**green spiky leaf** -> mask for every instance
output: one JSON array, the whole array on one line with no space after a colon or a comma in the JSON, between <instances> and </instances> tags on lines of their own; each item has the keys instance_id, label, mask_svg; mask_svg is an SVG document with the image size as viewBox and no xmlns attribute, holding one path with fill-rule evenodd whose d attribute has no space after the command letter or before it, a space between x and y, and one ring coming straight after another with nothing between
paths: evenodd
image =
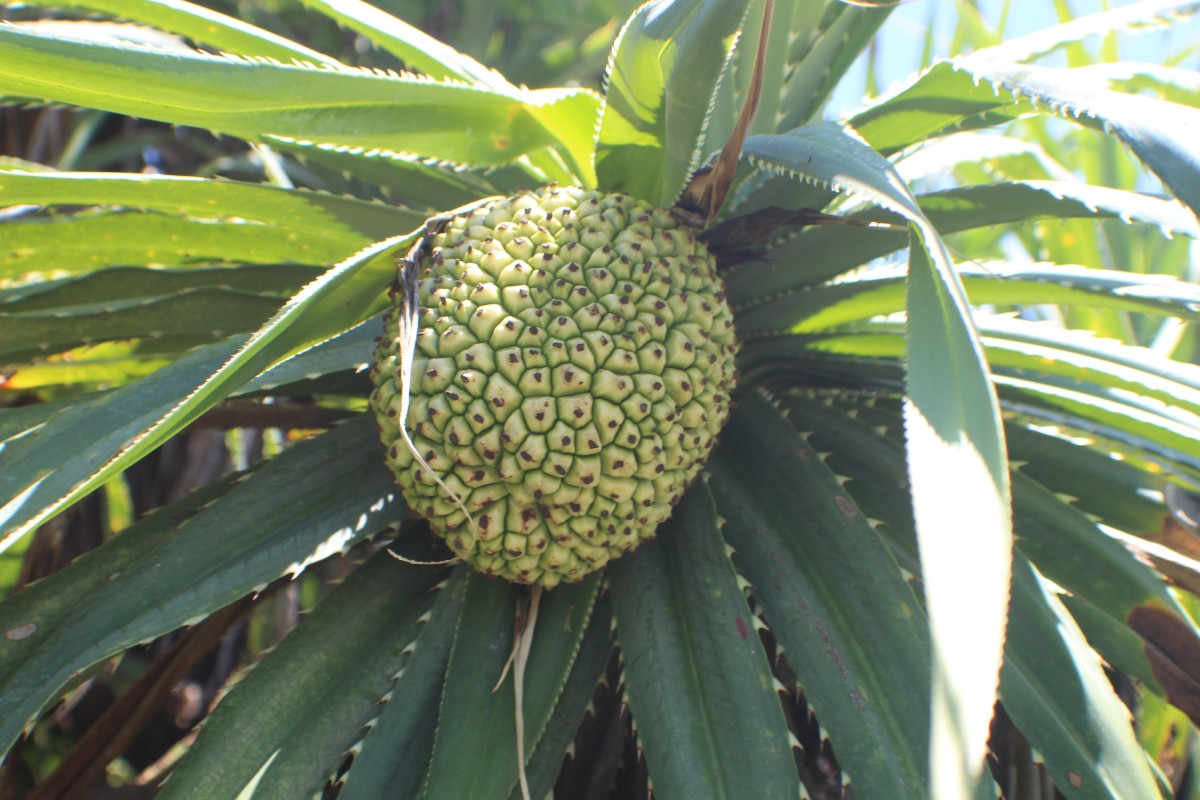
<instances>
[{"instance_id":1,"label":"green spiky leaf","mask_svg":"<svg viewBox=\"0 0 1200 800\"><path fill-rule=\"evenodd\" d=\"M639 722L639 741L657 789L665 797L752 797L791 796L797 792L789 736L753 615L743 595L720 533L711 495L703 485L687 495L655 540L642 546L636 558L619 560L609 572L630 707Z\"/></svg>"},{"instance_id":2,"label":"green spiky leaf","mask_svg":"<svg viewBox=\"0 0 1200 800\"><path fill-rule=\"evenodd\" d=\"M707 155L700 150L714 97L744 18L749 0L706 0L698 4L673 2L646 3L629 19L615 43L608 70L605 103L596 144L596 165L600 184L607 189L623 191L662 207L674 204L691 175Z\"/></svg>"}]
</instances>

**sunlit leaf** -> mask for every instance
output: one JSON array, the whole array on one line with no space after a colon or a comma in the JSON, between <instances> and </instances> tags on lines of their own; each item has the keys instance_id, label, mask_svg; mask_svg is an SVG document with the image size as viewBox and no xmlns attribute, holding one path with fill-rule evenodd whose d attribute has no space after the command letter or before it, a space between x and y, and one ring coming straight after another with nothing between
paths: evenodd
<instances>
[{"instance_id":1,"label":"sunlit leaf","mask_svg":"<svg viewBox=\"0 0 1200 800\"><path fill-rule=\"evenodd\" d=\"M197 350L147 378L85 404L68 409L12 446L29 454L14 460L21 468L0 473L0 546L6 547L60 509L79 498L195 420L204 411L274 363L344 331L383 308L386 290L394 279L395 255L413 241L411 236L385 240L357 254L304 288L248 339L238 338ZM64 469L58 459L65 447L77 451ZM75 443L85 436L92 446L80 453Z\"/></svg>"},{"instance_id":2,"label":"sunlit leaf","mask_svg":"<svg viewBox=\"0 0 1200 800\"><path fill-rule=\"evenodd\" d=\"M744 151L754 164L785 174L827 182L833 187L863 196L905 216L911 224L907 316L906 433L909 471L933 642L934 664L931 747L932 797L949 798L975 794L982 777L984 750L994 699L1006 616L1011 535L1008 472L998 406L980 343L969 316L965 293L938 234L888 162L860 141L831 124L800 129L786 136L749 138ZM969 509L978 521L971 537L962 537L957 510L944 501L947 486L952 486L957 508ZM945 392L948 378L956 391Z\"/></svg>"},{"instance_id":3,"label":"sunlit leaf","mask_svg":"<svg viewBox=\"0 0 1200 800\"><path fill-rule=\"evenodd\" d=\"M252 137L262 136L355 149L406 152L459 163L500 165L545 146L563 145L585 177L589 165L590 129L599 101L590 91L566 89L528 90L515 97L452 82L352 68L327 68L220 57L93 44L84 48L79 43L30 33L11 26L0 29L0 91L10 96L49 100ZM152 99L143 91L147 82L156 87Z\"/></svg>"},{"instance_id":4,"label":"sunlit leaf","mask_svg":"<svg viewBox=\"0 0 1200 800\"><path fill-rule=\"evenodd\" d=\"M1091 82L1067 69L1005 63L975 55L935 64L903 88L854 116L849 124L881 153L892 153L921 140L963 128L989 127L1031 112L1050 113L1112 134L1136 154L1195 214L1200 214L1200 158L1195 153L1193 132L1200 124L1200 109L1144 96L1112 91L1097 80Z\"/></svg>"},{"instance_id":5,"label":"sunlit leaf","mask_svg":"<svg viewBox=\"0 0 1200 800\"><path fill-rule=\"evenodd\" d=\"M724 66L732 52L749 0L708 0L698 3L659 0L644 4L626 23L614 46L608 70L605 102L596 147L597 174L603 188L624 191L664 208L674 203L694 170L699 167L706 154L700 151L704 132Z\"/></svg>"},{"instance_id":6,"label":"sunlit leaf","mask_svg":"<svg viewBox=\"0 0 1200 800\"><path fill-rule=\"evenodd\" d=\"M185 36L196 42L207 44L223 51L240 55L275 58L286 63L294 60L320 64L338 64L336 60L283 37L205 7L182 0L66 0L58 5L79 7L109 13L127 20L134 20Z\"/></svg>"}]
</instances>

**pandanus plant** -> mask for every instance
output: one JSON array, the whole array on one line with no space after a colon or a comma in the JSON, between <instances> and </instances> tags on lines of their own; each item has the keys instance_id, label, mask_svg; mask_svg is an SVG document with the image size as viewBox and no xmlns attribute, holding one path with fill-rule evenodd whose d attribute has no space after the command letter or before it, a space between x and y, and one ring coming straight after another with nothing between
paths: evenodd
<instances>
[{"instance_id":1,"label":"pandanus plant","mask_svg":"<svg viewBox=\"0 0 1200 800\"><path fill-rule=\"evenodd\" d=\"M167 798L625 796L930 798L995 797L1139 798L1189 796L1188 755L1199 715L1192 490L1200 483L1200 372L1187 361L1200 292L1168 268L1189 269L1185 238L1200 235L1199 95L1190 72L1154 64L1105 63L1072 70L1040 63L1085 38L1193 13L1197 2L1140 2L936 63L840 120L824 117L828 99L891 12L891 4L832 0L648 1L627 19L612 48L602 88L527 88L361 0L305 0L303 14L349 29L381 68L362 67L187 1L85 0L65 6L111 19L32 20L0 26L0 94L9 105L61 104L104 113L79 119L84 142L101 119L138 118L244 142L268 180L58 170L8 157L0 170L0 543L24 574L0 605L0 727L13 786L38 779L37 797L80 796L218 642L246 657L198 728L144 775ZM222 427L237 466L121 528L57 571L38 567L39 542L99 496L112 507L180 441ZM38 756L59 704L103 683L123 654L146 667L57 761ZM1102 186L1052 144L1066 136L1140 161ZM283 608L308 612L277 641L262 642L263 620Z\"/></svg>"}]
</instances>

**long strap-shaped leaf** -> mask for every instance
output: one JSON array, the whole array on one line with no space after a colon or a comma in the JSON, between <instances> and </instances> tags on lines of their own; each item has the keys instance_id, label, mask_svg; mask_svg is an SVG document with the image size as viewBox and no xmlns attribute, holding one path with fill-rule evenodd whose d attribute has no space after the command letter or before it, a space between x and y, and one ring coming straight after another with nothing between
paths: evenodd
<instances>
[{"instance_id":1,"label":"long strap-shaped leaf","mask_svg":"<svg viewBox=\"0 0 1200 800\"><path fill-rule=\"evenodd\" d=\"M299 573L309 565L393 524L405 513L385 468L360 456L377 446L373 420L367 414L313 440L290 449L200 511L180 522L171 509L125 531L117 538L0 605L0 629L9 633L0 654L0 747L9 747L25 725L76 674L97 662L196 620L285 575ZM186 515L196 509L189 500L181 504ZM308 479L319 472L323 479L316 486ZM267 517L260 512L270 504L276 511Z\"/></svg>"},{"instance_id":2,"label":"long strap-shaped leaf","mask_svg":"<svg viewBox=\"0 0 1200 800\"><path fill-rule=\"evenodd\" d=\"M0 312L13 313L58 309L65 310L88 304L163 297L198 289L219 287L238 291L265 294L289 294L318 277L324 270L318 267L287 265L240 265L225 267L203 267L181 270L129 267L112 267L85 275L46 280L0 290Z\"/></svg>"},{"instance_id":3,"label":"long strap-shaped leaf","mask_svg":"<svg viewBox=\"0 0 1200 800\"><path fill-rule=\"evenodd\" d=\"M187 337L197 341L208 342L258 325L281 305L281 298L214 288L205 288L182 292L173 297L101 303L86 307L16 314L0 313L0 360L9 363L60 352L79 345L116 339L136 338L152 331L158 336Z\"/></svg>"},{"instance_id":4,"label":"long strap-shaped leaf","mask_svg":"<svg viewBox=\"0 0 1200 800\"><path fill-rule=\"evenodd\" d=\"M563 770L564 753L577 752L576 736L587 713L596 711L592 706L593 695L604 676L612 657L615 641L611 602L607 594L602 594L593 609L588 628L581 642L570 674L563 685L552 715L546 724L527 763L527 775L531 798L546 797L551 795L557 779ZM510 795L510 800L521 800L519 785Z\"/></svg>"},{"instance_id":5,"label":"long strap-shaped leaf","mask_svg":"<svg viewBox=\"0 0 1200 800\"><path fill-rule=\"evenodd\" d=\"M1071 800L1128 799L1149 800L1172 795L1159 787L1145 752L1134 736L1129 712L1113 690L1099 660L1061 603L1049 591L1034 568L1022 557L1014 562L1012 638L1006 647L1006 660L1002 675L1001 692L1005 707L1035 750L1042 755L1058 789Z\"/></svg>"},{"instance_id":6,"label":"long strap-shaped leaf","mask_svg":"<svg viewBox=\"0 0 1200 800\"><path fill-rule=\"evenodd\" d=\"M162 352L150 347L142 349L143 342L106 343L75 351L71 360L63 359L36 362L12 369L3 382L4 388L12 390L30 390L58 386L72 386L81 391L103 387L119 387L145 377L166 366L175 358L196 343L181 341L178 350L169 341ZM77 395L71 402L78 402Z\"/></svg>"},{"instance_id":7,"label":"long strap-shaped leaf","mask_svg":"<svg viewBox=\"0 0 1200 800\"><path fill-rule=\"evenodd\" d=\"M1085 391L1044 381L1039 382L997 372L996 381L1005 408L1077 432L1084 432L1115 443L1114 451L1125 450L1145 461L1156 463L1169 473L1189 473L1193 481L1200 481L1200 448L1194 416L1183 414L1181 419L1157 402L1148 402L1115 393L1110 398L1106 392L1084 386Z\"/></svg>"},{"instance_id":8,"label":"long strap-shaped leaf","mask_svg":"<svg viewBox=\"0 0 1200 800\"><path fill-rule=\"evenodd\" d=\"M83 206L120 206L157 211L192 218L253 220L270 226L280 236L291 238L308 235L346 239L358 247L412 229L423 222L425 217L399 207L318 192L233 181L177 176L79 172L61 173L0 172L0 203L5 206L22 204Z\"/></svg>"},{"instance_id":9,"label":"long strap-shaped leaf","mask_svg":"<svg viewBox=\"0 0 1200 800\"><path fill-rule=\"evenodd\" d=\"M1112 91L1098 81L1081 84L1080 76L1065 69L1003 63L973 55L933 65L901 90L851 118L850 123L875 148L884 153L894 152L926 139L962 127L988 127L1031 112L1049 113L1110 133L1130 148L1196 215L1200 217L1200 158L1195 149L1195 132L1200 126L1200 109L1143 96Z\"/></svg>"},{"instance_id":10,"label":"long strap-shaped leaf","mask_svg":"<svg viewBox=\"0 0 1200 800\"><path fill-rule=\"evenodd\" d=\"M518 671L509 669L503 683L498 683L510 654L515 610L513 586L475 573L470 577L464 609L455 634L425 793L429 798L484 799L507 797L518 780L514 683ZM589 623L601 582L597 574L581 583L562 587L543 595L525 677L523 710L526 754L533 753L569 675Z\"/></svg>"},{"instance_id":11,"label":"long strap-shaped leaf","mask_svg":"<svg viewBox=\"0 0 1200 800\"><path fill-rule=\"evenodd\" d=\"M288 39L234 18L184 0L60 0L56 6L80 7L108 13L127 20L143 23L187 37L192 40L232 54L273 58L287 63L297 61L336 65L339 61Z\"/></svg>"},{"instance_id":12,"label":"long strap-shaped leaf","mask_svg":"<svg viewBox=\"0 0 1200 800\"><path fill-rule=\"evenodd\" d=\"M362 739L364 728L379 712L379 704L396 675L411 658L411 645L423 639L425 620L436 595L432 590L445 571L436 567L401 564L383 550L351 574L309 616L224 696L199 735L171 775L160 797L175 800L236 797L251 784L255 800L289 800L317 795L352 746Z\"/></svg>"},{"instance_id":13,"label":"long strap-shaped leaf","mask_svg":"<svg viewBox=\"0 0 1200 800\"><path fill-rule=\"evenodd\" d=\"M1141 470L1138 465L1122 458L1115 458L1100 447L1081 447L1073 438L1048 431L1009 425L1007 429L1010 460L1021 464L1020 471L1061 497L1071 498L1071 504L1094 520L1112 528L1146 538L1153 538L1163 531L1163 505L1156 497L1162 489L1161 474Z\"/></svg>"},{"instance_id":14,"label":"long strap-shaped leaf","mask_svg":"<svg viewBox=\"0 0 1200 800\"><path fill-rule=\"evenodd\" d=\"M653 541L643 545L635 555L619 560L609 572L630 705L656 796L668 800L796 797L798 788L788 732L754 617L744 597L718 527L719 523L709 489L701 483L688 493Z\"/></svg>"},{"instance_id":15,"label":"long strap-shaped leaf","mask_svg":"<svg viewBox=\"0 0 1200 800\"><path fill-rule=\"evenodd\" d=\"M813 423L798 413L787 419L763 395L755 393L740 400L711 465L712 484L740 570L751 583L751 590L830 741L857 797L925 800L929 795L928 759L930 654L928 629L917 598L885 542L842 486L842 481L794 424L811 431ZM890 462L891 475L870 485L890 494L904 479L903 460ZM839 420L827 419L823 431L835 430Z\"/></svg>"},{"instance_id":16,"label":"long strap-shaped leaf","mask_svg":"<svg viewBox=\"0 0 1200 800\"><path fill-rule=\"evenodd\" d=\"M992 374L1003 408L1024 421L1060 426L1075 435L1091 436L1119 457L1136 460L1141 468L1188 476L1200 481L1200 455L1195 414L1154 399L1108 389L1105 384L1127 380L1128 372L1114 376L1106 372L1093 375L1098 384L1081 384L1047 371L1037 355L1024 356L1012 349L1002 355L1011 363L1020 358L1026 366L1019 369L998 364ZM858 390L895 392L902 391L901 360L905 350L899 331L883 332L883 324L878 331L801 335L754 340L745 345L739 361L745 382L779 388L793 386L798 377L811 386L825 385ZM1165 392L1171 384L1155 379L1159 392ZM1067 364L1060 372L1066 375L1075 370ZM1190 392L1185 383L1176 383L1181 392ZM1032 371L1037 379L1021 374Z\"/></svg>"},{"instance_id":17,"label":"long strap-shaped leaf","mask_svg":"<svg viewBox=\"0 0 1200 800\"><path fill-rule=\"evenodd\" d=\"M1011 560L1011 520L1007 464L998 404L963 290L940 238L889 162L858 139L833 125L816 125L782 136L749 138L743 151L751 160L772 171L819 180L860 195L903 215L910 225L906 431L909 472L933 642L934 670L931 746L932 796L937 800L973 796L980 783L1002 652ZM973 521L971 533L964 535L959 516L969 513ZM812 152L823 152L819 172L808 166Z\"/></svg>"},{"instance_id":18,"label":"long strap-shaped leaf","mask_svg":"<svg viewBox=\"0 0 1200 800\"><path fill-rule=\"evenodd\" d=\"M0 27L0 94L68 103L173 123L202 127L251 138L267 136L341 147L409 153L459 163L501 165L540 148L559 146L584 178L590 169L592 133L599 103L593 92L580 89L523 90L516 96L455 82L353 68L330 68L191 53L165 52L104 44L85 45L8 26Z\"/></svg>"},{"instance_id":19,"label":"long strap-shaped leaf","mask_svg":"<svg viewBox=\"0 0 1200 800\"><path fill-rule=\"evenodd\" d=\"M1102 533L1085 514L1025 474L1013 473L1014 521L1018 551L1070 595L1064 599L1095 648L1112 665L1156 687L1140 641L1125 620L1135 606L1152 603L1165 608L1179 608L1155 573L1118 542ZM899 431L902 422L899 413L889 414L877 407L869 420L859 419L867 410L857 409L853 420L843 411L803 397L782 397L781 405L813 432L810 445L827 452L829 465L852 480L847 486L865 513L886 523L881 529L914 571L920 569L915 563L916 546L907 503L894 492L896 470L902 468L903 454L899 443L873 426ZM1055 463L1059 472L1069 474L1087 466L1084 460L1092 450L1073 445L1073 463ZM1118 501L1127 488L1115 492L1109 485L1110 499ZM1125 487L1134 487L1138 482L1125 471ZM1161 523L1161 505L1155 512L1155 524ZM1094 466L1085 478L1096 478ZM1021 469L1028 472L1036 462ZM1021 452L1031 456L1028 446Z\"/></svg>"},{"instance_id":20,"label":"long strap-shaped leaf","mask_svg":"<svg viewBox=\"0 0 1200 800\"><path fill-rule=\"evenodd\" d=\"M1018 551L1064 591L1064 601L1087 636L1092 647L1110 664L1161 693L1141 646L1141 641L1128 626L1127 615L1138 605L1152 603L1161 607L1177 609L1179 604L1173 599L1157 574L1115 539L1102 533L1083 513L1027 476L1017 472L1014 476L1014 525L1020 541Z\"/></svg>"},{"instance_id":21,"label":"long strap-shaped leaf","mask_svg":"<svg viewBox=\"0 0 1200 800\"><path fill-rule=\"evenodd\" d=\"M703 157L704 131L720 83L750 0L657 0L645 3L629 18L614 44L608 68L606 97L596 144L596 168L602 186L627 192L664 208L673 204ZM721 142L710 145L711 150L720 148Z\"/></svg>"},{"instance_id":22,"label":"long strap-shaped leaf","mask_svg":"<svg viewBox=\"0 0 1200 800\"><path fill-rule=\"evenodd\" d=\"M959 274L973 305L1032 305L1051 303L1065 306L1078 305L1175 316L1200 322L1200 287L1167 275L1143 274L1066 265L1035 263L986 262L981 265L959 265ZM827 284L793 293L745 310L738 315L739 333L744 336L778 332L816 332L901 311L904 307L905 275L902 269L877 268L855 280Z\"/></svg>"},{"instance_id":23,"label":"long strap-shaped leaf","mask_svg":"<svg viewBox=\"0 0 1200 800\"><path fill-rule=\"evenodd\" d=\"M1065 330L1050 324L1001 318L987 320L982 326L990 361L998 367L1010 367L1009 374L1046 379L1039 372L1052 377L1048 382L1075 387L1098 386L1103 393L1118 397L1132 395L1155 399L1167 407L1166 416L1184 417L1170 413L1176 409L1191 412L1193 422L1200 422L1200 367L1164 357L1148 349L1092 336L1088 332Z\"/></svg>"},{"instance_id":24,"label":"long strap-shaped leaf","mask_svg":"<svg viewBox=\"0 0 1200 800\"><path fill-rule=\"evenodd\" d=\"M272 367L242 387L234 394L249 394L276 388L290 383L346 371L364 372L368 368L375 341L383 324L378 317L373 317L348 330ZM365 375L361 375L363 388L369 393L369 384Z\"/></svg>"},{"instance_id":25,"label":"long strap-shaped leaf","mask_svg":"<svg viewBox=\"0 0 1200 800\"><path fill-rule=\"evenodd\" d=\"M459 52L400 19L362 0L302 0L305 6L327 16L342 25L364 36L376 46L402 60L407 67L435 78L449 78L507 93L517 93L518 89L498 72Z\"/></svg>"},{"instance_id":26,"label":"long strap-shaped leaf","mask_svg":"<svg viewBox=\"0 0 1200 800\"><path fill-rule=\"evenodd\" d=\"M236 219L211 221L124 210L5 222L5 246L13 248L0 263L0 280L18 278L47 269L62 275L87 273L114 265L131 266L182 266L238 263L247 264L290 263L325 266L364 246L365 238L328 237L284 231L276 233L268 226Z\"/></svg>"},{"instance_id":27,"label":"long strap-shaped leaf","mask_svg":"<svg viewBox=\"0 0 1200 800\"><path fill-rule=\"evenodd\" d=\"M785 131L813 119L862 51L870 45L880 27L895 8L895 3L846 3L839 0L825 3L791 3L797 6L807 5L816 8L823 6L823 16L815 31L795 32L792 44L791 64L787 65L786 76L779 103L779 110L775 131Z\"/></svg>"},{"instance_id":28,"label":"long strap-shaped leaf","mask_svg":"<svg viewBox=\"0 0 1200 800\"><path fill-rule=\"evenodd\" d=\"M0 550L5 548L53 514L89 492L188 425L211 406L273 364L349 328L384 307L386 290L395 276L395 254L405 252L416 236L412 234L379 242L341 263L305 288L247 340L225 342L191 353L171 367L86 405L67 409L5 451L6 469L0 473ZM64 462L61 454L73 451L80 436L95 444ZM97 439L97 424L104 433Z\"/></svg>"},{"instance_id":29,"label":"long strap-shaped leaf","mask_svg":"<svg viewBox=\"0 0 1200 800\"><path fill-rule=\"evenodd\" d=\"M426 775L436 729L439 708L454 631L461 612L469 568L463 565L456 569L435 602L403 670L396 676L385 706L363 739L339 797L345 800L370 800L418 797Z\"/></svg>"},{"instance_id":30,"label":"long strap-shaped leaf","mask_svg":"<svg viewBox=\"0 0 1200 800\"><path fill-rule=\"evenodd\" d=\"M1178 607L1151 569L1114 541L1100 533L1085 516L1023 475L1014 479L1014 502L1019 540L1012 614L1000 687L1007 709L1043 756L1047 767L1059 782L1071 772L1080 778L1078 792L1070 779L1058 784L1069 797L1156 797L1136 745L1130 746L1128 713L1116 706L1108 680L1097 676L1095 656L1080 639L1077 627L1055 599L1043 597L1028 559L1036 559L1038 567L1059 580L1072 612L1091 612L1086 619L1087 646L1113 662L1112 635L1118 631L1137 648L1141 645L1124 618L1138 604ZM795 395L781 398L782 407L813 431L808 445L829 452L824 461L850 480L845 484L861 509L883 523L878 527L903 557L915 555L915 540L906 503L897 500L894 487L904 465L899 443L875 426L897 431L901 424L900 412L877 407L859 407L852 413ZM1121 670L1140 658L1135 675L1150 671L1142 654L1116 661ZM1093 632L1105 637L1092 640Z\"/></svg>"},{"instance_id":31,"label":"long strap-shaped leaf","mask_svg":"<svg viewBox=\"0 0 1200 800\"><path fill-rule=\"evenodd\" d=\"M1014 181L957 188L918 196L918 202L929 220L941 233L1050 218L1122 219L1128 222L1155 226L1167 236L1179 234L1200 238L1200 226L1183 204L1143 194L1067 181ZM770 302L783 292L818 284L870 260L902 248L907 242L902 233L884 229L866 231L849 226L821 226L803 231L769 251L769 258L780 267L766 271L761 263L751 263L731 271L725 280L731 301L737 306ZM881 215L877 208L851 215L860 219L875 219ZM813 153L814 163L821 161L820 153Z\"/></svg>"}]
</instances>

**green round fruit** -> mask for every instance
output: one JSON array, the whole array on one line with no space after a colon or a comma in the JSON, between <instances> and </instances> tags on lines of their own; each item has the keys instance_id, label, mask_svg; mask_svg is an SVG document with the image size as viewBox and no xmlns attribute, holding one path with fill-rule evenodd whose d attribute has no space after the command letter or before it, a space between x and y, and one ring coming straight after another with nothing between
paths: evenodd
<instances>
[{"instance_id":1,"label":"green round fruit","mask_svg":"<svg viewBox=\"0 0 1200 800\"><path fill-rule=\"evenodd\" d=\"M712 254L668 212L621 194L554 186L488 202L454 217L433 238L417 275L419 314L406 428L428 471L414 456L402 437L398 296L375 352L371 405L377 415L389 465L407 502L460 557L480 571L517 582L551 587L562 581L575 581L651 537L700 472L729 413L737 347L732 318Z\"/></svg>"}]
</instances>

